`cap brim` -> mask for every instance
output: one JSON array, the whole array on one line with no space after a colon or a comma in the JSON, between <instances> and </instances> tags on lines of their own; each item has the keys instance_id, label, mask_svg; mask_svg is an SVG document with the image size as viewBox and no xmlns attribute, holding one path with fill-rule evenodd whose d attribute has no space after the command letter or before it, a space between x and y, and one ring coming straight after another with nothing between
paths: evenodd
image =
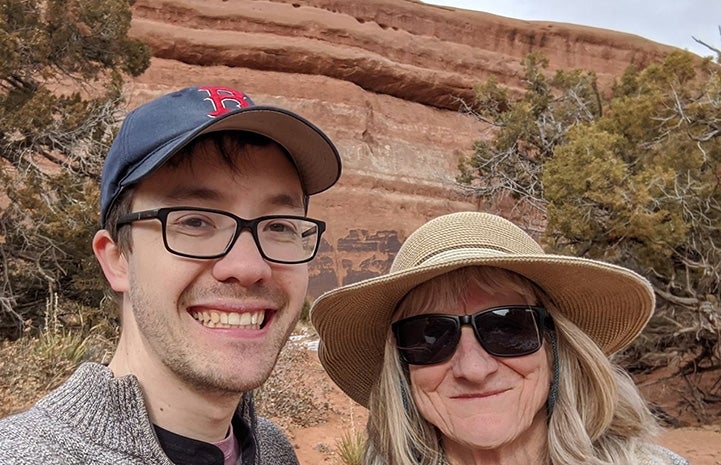
<instances>
[{"instance_id":1,"label":"cap brim","mask_svg":"<svg viewBox=\"0 0 721 465\"><path fill-rule=\"evenodd\" d=\"M545 255L490 256L461 258L437 264L424 265L374 278L325 293L311 306L311 319L320 337L319 358L331 378L344 392L361 405L367 406L371 388L379 377L385 344L394 310L401 299L413 288L426 281L459 268L470 266L491 266L506 269L524 276L544 290L562 313L593 339L606 354L616 352L632 341L644 328L653 312L654 298L650 285L636 273L614 265L574 257Z\"/></svg>"}]
</instances>

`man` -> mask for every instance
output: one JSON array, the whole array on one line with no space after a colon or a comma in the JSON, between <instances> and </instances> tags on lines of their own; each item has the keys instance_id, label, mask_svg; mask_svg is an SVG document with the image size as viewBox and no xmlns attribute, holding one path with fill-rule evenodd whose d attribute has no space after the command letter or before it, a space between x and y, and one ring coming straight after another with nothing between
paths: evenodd
<instances>
[{"instance_id":1,"label":"man","mask_svg":"<svg viewBox=\"0 0 721 465\"><path fill-rule=\"evenodd\" d=\"M134 110L126 118L108 154L101 181L101 226L91 245L109 284L120 298L122 332L110 366L84 363L66 382L26 412L0 421L0 463L125 464L292 464L298 461L287 439L273 424L255 415L250 392L266 381L282 348L298 320L307 290L309 261L315 256L325 224L306 217L309 196L330 188L340 176L340 156L330 140L313 124L286 109L255 105L244 93L226 87L191 87L161 97Z\"/></svg>"}]
</instances>

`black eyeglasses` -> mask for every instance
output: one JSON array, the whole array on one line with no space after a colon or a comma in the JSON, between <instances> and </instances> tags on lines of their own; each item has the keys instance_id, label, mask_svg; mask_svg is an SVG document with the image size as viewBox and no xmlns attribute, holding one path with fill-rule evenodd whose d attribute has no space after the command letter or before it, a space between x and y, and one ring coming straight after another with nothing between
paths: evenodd
<instances>
[{"instance_id":1,"label":"black eyeglasses","mask_svg":"<svg viewBox=\"0 0 721 465\"><path fill-rule=\"evenodd\" d=\"M469 315L424 314L402 319L392 324L392 330L396 338L397 347L402 360L406 363L414 365L428 365L443 362L452 357L460 340L462 325L471 325L477 340L487 353L499 357L516 357L530 354L539 350L542 345L544 326L551 327L550 317L544 308L528 306L502 306L488 309Z\"/></svg>"},{"instance_id":2,"label":"black eyeglasses","mask_svg":"<svg viewBox=\"0 0 721 465\"><path fill-rule=\"evenodd\" d=\"M157 219L161 222L165 248L171 253L188 258L205 259L220 258L228 253L244 229L249 229L262 257L271 262L287 264L295 264L307 262L313 259L318 249L321 236L325 229L325 222L300 216L278 215L264 216L249 220L244 219L225 211L211 209L187 207L172 207L136 212L124 215L118 219L118 226L146 220Z\"/></svg>"}]
</instances>

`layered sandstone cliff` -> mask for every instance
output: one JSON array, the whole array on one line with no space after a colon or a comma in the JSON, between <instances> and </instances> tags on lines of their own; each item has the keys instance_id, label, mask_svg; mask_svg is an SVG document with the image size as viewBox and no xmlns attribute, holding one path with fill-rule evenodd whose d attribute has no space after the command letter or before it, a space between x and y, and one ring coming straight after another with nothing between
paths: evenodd
<instances>
[{"instance_id":1,"label":"layered sandstone cliff","mask_svg":"<svg viewBox=\"0 0 721 465\"><path fill-rule=\"evenodd\" d=\"M662 58L670 48L633 35L565 24L518 21L488 14L427 5L411 0L297 0L293 1L217 0L138 0L133 7L132 35L149 43L155 55L148 72L131 82L128 88L133 106L166 91L190 85L221 84L244 90L258 103L284 106L303 114L324 129L338 145L345 164L339 185L311 200L311 214L325 219L329 227L319 258L312 265L310 298L336 286L385 272L404 237L428 219L450 211L479 209L478 203L455 184L458 160L471 151L473 141L488 136L488 127L460 111L463 102L472 102L474 84L492 77L514 89L521 88L520 61L529 51L538 50L550 59L550 69L581 68L595 71L602 86L608 86L630 63L641 67Z\"/></svg>"}]
</instances>

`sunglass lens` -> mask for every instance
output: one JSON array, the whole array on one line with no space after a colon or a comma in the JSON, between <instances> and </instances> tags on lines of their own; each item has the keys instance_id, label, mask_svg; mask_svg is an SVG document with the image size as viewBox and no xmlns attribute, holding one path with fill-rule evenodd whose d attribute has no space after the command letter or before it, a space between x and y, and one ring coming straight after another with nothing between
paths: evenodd
<instances>
[{"instance_id":1,"label":"sunglass lens","mask_svg":"<svg viewBox=\"0 0 721 465\"><path fill-rule=\"evenodd\" d=\"M537 321L537 316L533 309L527 307L509 308L500 308L474 315L474 321L480 341L486 351L492 355L503 357L511 357L529 354L538 350L541 346L541 336Z\"/></svg>"},{"instance_id":2,"label":"sunglass lens","mask_svg":"<svg viewBox=\"0 0 721 465\"><path fill-rule=\"evenodd\" d=\"M419 365L438 363L448 359L453 355L460 335L459 325L456 319L437 315L422 315L401 320L393 324L393 328L396 338L398 349L402 359L408 364Z\"/></svg>"}]
</instances>

